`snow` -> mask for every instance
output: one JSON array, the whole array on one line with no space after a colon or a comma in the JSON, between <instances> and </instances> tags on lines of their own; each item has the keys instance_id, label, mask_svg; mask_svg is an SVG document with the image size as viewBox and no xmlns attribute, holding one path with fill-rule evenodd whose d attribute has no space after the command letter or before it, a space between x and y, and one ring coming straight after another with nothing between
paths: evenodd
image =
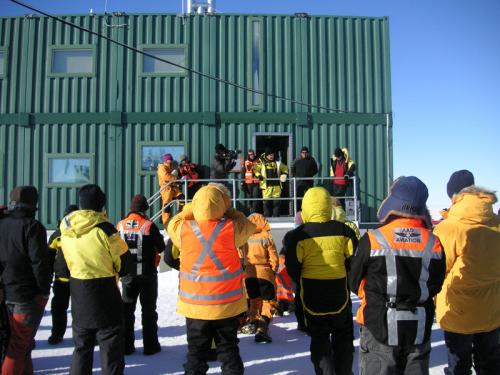
<instances>
[{"instance_id":1,"label":"snow","mask_svg":"<svg viewBox=\"0 0 500 375\"><path fill-rule=\"evenodd\" d=\"M159 339L162 346L162 352L152 356L143 356L142 351L142 337L140 304L137 305L135 326L136 334L136 353L126 357L126 374L183 374L183 366L187 349L184 318L175 312L178 276L177 271L169 271L159 274L159 286L158 309ZM288 374L313 374L314 370L309 358L309 337L295 329L297 325L293 314L275 318L270 328L273 344L256 344L252 335L240 335L240 350L247 375ZM73 345L71 334L71 316L69 312L68 328L63 342L56 346L48 345L47 340L51 334L50 300L36 338L36 348L32 354L36 374L69 374ZM435 323L432 334L431 374L441 374L446 363L446 351L442 332ZM355 326L355 339L354 343L356 350L353 366L354 375L358 373L357 355L359 347L359 338L357 326ZM221 370L218 362L211 362L208 374L220 374ZM94 357L94 373L100 373L98 349L96 346ZM353 313L357 310L359 303L357 297L353 296Z\"/></svg>"}]
</instances>

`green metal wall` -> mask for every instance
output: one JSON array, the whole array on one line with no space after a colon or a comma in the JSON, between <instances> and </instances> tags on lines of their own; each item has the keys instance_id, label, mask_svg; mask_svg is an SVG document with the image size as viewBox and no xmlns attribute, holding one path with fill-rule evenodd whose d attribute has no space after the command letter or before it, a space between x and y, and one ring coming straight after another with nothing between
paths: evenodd
<instances>
[{"instance_id":1,"label":"green metal wall","mask_svg":"<svg viewBox=\"0 0 500 375\"><path fill-rule=\"evenodd\" d=\"M194 162L209 166L215 144L220 142L231 148L246 150L251 146L256 132L287 133L292 136L294 158L302 145L308 145L316 159L322 164L322 175L328 175L328 159L336 146L348 146L357 165L360 178L364 221L374 221L376 208L386 193L392 174L392 133L389 124L391 109L388 19L381 18L317 16L304 18L284 15L223 15L179 17L175 15L158 14L154 15L89 16L65 16L64 19L133 46L157 44L187 45L188 64L191 68L251 87L251 22L261 22L261 72L262 90L297 100L359 114L333 113L266 97L261 107L252 107L250 93L192 74L170 77L141 75L140 56L119 46L43 17L0 18L0 51L7 52L7 74L0 78L0 202L8 202L8 192L16 185L33 184L40 188L42 199L38 217L51 228L66 205L75 201L77 187L47 187L47 154L86 153L94 155L94 179L108 194L108 211L114 221L126 212L131 196L140 191L150 196L158 187L155 174L139 174L139 142L182 142ZM94 45L96 52L96 74L90 77L52 77L48 75L50 46ZM127 24L127 27L107 28L106 24Z\"/></svg>"}]
</instances>

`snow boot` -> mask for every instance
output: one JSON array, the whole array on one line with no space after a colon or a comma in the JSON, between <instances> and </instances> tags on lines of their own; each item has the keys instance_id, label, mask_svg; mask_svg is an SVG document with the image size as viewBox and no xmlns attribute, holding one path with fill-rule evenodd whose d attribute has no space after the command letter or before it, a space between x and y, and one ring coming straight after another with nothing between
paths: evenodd
<instances>
[{"instance_id":1,"label":"snow boot","mask_svg":"<svg viewBox=\"0 0 500 375\"><path fill-rule=\"evenodd\" d=\"M269 319L265 317L261 317L257 323L257 330L255 336L255 342L260 343L269 343L273 342L271 337L268 333L268 329L270 320Z\"/></svg>"},{"instance_id":2,"label":"snow boot","mask_svg":"<svg viewBox=\"0 0 500 375\"><path fill-rule=\"evenodd\" d=\"M249 322L240 328L240 333L245 334L255 334L257 330L258 321L251 321Z\"/></svg>"}]
</instances>

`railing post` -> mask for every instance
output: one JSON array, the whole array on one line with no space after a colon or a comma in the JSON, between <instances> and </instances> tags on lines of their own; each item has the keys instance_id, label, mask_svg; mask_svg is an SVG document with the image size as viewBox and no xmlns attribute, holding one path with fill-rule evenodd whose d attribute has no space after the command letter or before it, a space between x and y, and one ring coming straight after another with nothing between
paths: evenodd
<instances>
[{"instance_id":1,"label":"railing post","mask_svg":"<svg viewBox=\"0 0 500 375\"><path fill-rule=\"evenodd\" d=\"M296 177L294 177L292 178L293 182L293 193L294 211L294 215L292 216L295 216L297 212L297 202L296 181Z\"/></svg>"},{"instance_id":2,"label":"railing post","mask_svg":"<svg viewBox=\"0 0 500 375\"><path fill-rule=\"evenodd\" d=\"M233 204L233 208L236 208L236 181L233 177L232 182Z\"/></svg>"},{"instance_id":3,"label":"railing post","mask_svg":"<svg viewBox=\"0 0 500 375\"><path fill-rule=\"evenodd\" d=\"M358 220L358 204L357 189L357 180L355 176L351 177L353 178L354 196L354 219L356 222L357 224Z\"/></svg>"},{"instance_id":4,"label":"railing post","mask_svg":"<svg viewBox=\"0 0 500 375\"><path fill-rule=\"evenodd\" d=\"M186 205L188 202L188 180L186 179L184 179L183 189L184 191L184 201Z\"/></svg>"}]
</instances>

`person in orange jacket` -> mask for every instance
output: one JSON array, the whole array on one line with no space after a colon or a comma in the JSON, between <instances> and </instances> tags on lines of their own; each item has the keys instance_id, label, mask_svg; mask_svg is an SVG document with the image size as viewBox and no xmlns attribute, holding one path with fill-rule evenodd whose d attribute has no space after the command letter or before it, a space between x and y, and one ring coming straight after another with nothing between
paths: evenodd
<instances>
[{"instance_id":1,"label":"person in orange jacket","mask_svg":"<svg viewBox=\"0 0 500 375\"><path fill-rule=\"evenodd\" d=\"M243 248L243 252L245 261L245 272L246 274L245 283L248 295L250 299L250 308L247 314L248 320L248 324L242 328L242 332L247 333L255 333L255 342L272 342L272 338L268 335L268 327L271 321L277 306L276 297L275 275L279 266L279 262L276 248L270 231L270 227L268 222L262 214L254 213L247 218L256 225L256 231L249 239Z\"/></svg>"},{"instance_id":2,"label":"person in orange jacket","mask_svg":"<svg viewBox=\"0 0 500 375\"><path fill-rule=\"evenodd\" d=\"M255 226L240 212L231 207L230 193L224 185L212 183L199 189L191 202L185 205L184 209L169 222L167 230L173 244L172 249L179 249L171 257L180 259L179 271L179 292L176 312L186 317L186 322L188 349L187 360L184 366L185 374L204 374L208 369L208 354L213 340L215 340L218 360L222 362L222 374L243 374L244 370L238 346L237 332L239 325L239 316L248 309L243 285L244 277L239 255L237 249L245 244L250 236L255 232Z\"/></svg>"},{"instance_id":3,"label":"person in orange jacket","mask_svg":"<svg viewBox=\"0 0 500 375\"><path fill-rule=\"evenodd\" d=\"M175 167L173 157L170 153L163 154L163 163L158 165L157 173L160 189L164 189L161 191L162 203L162 221L165 227L167 225L170 218L170 208L165 208L173 199L177 198L182 194L177 183L175 183L178 177L179 172Z\"/></svg>"}]
</instances>

